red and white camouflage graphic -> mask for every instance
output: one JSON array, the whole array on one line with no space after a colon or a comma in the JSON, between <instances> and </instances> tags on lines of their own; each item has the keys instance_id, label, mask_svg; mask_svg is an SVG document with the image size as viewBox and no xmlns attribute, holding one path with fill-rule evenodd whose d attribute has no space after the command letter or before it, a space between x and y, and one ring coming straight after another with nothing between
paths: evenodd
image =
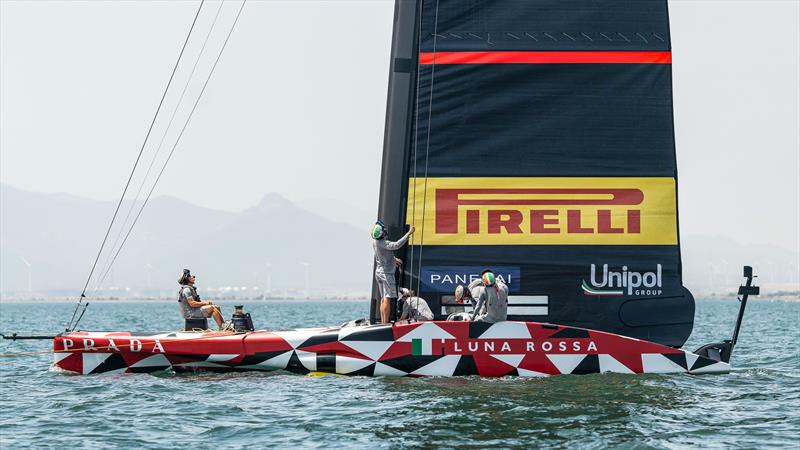
<instances>
[{"instance_id":1,"label":"red and white camouflage graphic","mask_svg":"<svg viewBox=\"0 0 800 450\"><path fill-rule=\"evenodd\" d=\"M163 370L186 371L206 371L285 370L297 373L319 372L367 376L457 376L476 375L487 377L604 373L728 373L730 365L663 345L598 331L532 322L501 322L496 324L436 321L418 323L250 332L246 333L214 332L129 333L125 332L75 332L55 338L55 368L78 374L149 372Z\"/></svg>"}]
</instances>

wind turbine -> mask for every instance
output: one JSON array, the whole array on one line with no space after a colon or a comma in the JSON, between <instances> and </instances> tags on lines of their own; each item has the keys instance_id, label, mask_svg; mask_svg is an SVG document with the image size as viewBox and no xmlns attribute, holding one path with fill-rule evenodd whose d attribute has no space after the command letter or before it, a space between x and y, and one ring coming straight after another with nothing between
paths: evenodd
<instances>
[{"instance_id":1,"label":"wind turbine","mask_svg":"<svg viewBox=\"0 0 800 450\"><path fill-rule=\"evenodd\" d=\"M723 274L722 272L724 283L724 287L722 292L728 292L724 289L730 289L729 276L728 268L729 264L726 259L722 259L720 262L722 263L723 269Z\"/></svg>"},{"instance_id":2,"label":"wind turbine","mask_svg":"<svg viewBox=\"0 0 800 450\"><path fill-rule=\"evenodd\" d=\"M149 263L145 264L145 268L147 272L147 285L148 289L151 288L152 282L152 272L153 266Z\"/></svg>"},{"instance_id":3,"label":"wind turbine","mask_svg":"<svg viewBox=\"0 0 800 450\"><path fill-rule=\"evenodd\" d=\"M709 274L708 283L708 287L710 292L713 292L714 280L714 265L713 263L709 263L708 276Z\"/></svg>"},{"instance_id":4,"label":"wind turbine","mask_svg":"<svg viewBox=\"0 0 800 450\"><path fill-rule=\"evenodd\" d=\"M266 276L266 285L264 290L262 293L262 299L263 301L266 297L267 293L271 293L272 288L271 283L271 273L270 269L272 266L270 262L266 262L265 264Z\"/></svg>"},{"instance_id":5,"label":"wind turbine","mask_svg":"<svg viewBox=\"0 0 800 450\"><path fill-rule=\"evenodd\" d=\"M766 275L765 278L769 280L771 290L776 290L775 266L776 267L775 263L771 260L765 260L764 263Z\"/></svg>"},{"instance_id":6,"label":"wind turbine","mask_svg":"<svg viewBox=\"0 0 800 450\"><path fill-rule=\"evenodd\" d=\"M29 294L33 293L32 292L32 265L28 260L21 256L20 257L23 263L27 266L28 280L28 285L27 289Z\"/></svg>"},{"instance_id":7,"label":"wind turbine","mask_svg":"<svg viewBox=\"0 0 800 450\"><path fill-rule=\"evenodd\" d=\"M311 264L307 262L299 262L299 264L303 265L305 268L305 297L308 298L309 296L309 271Z\"/></svg>"}]
</instances>

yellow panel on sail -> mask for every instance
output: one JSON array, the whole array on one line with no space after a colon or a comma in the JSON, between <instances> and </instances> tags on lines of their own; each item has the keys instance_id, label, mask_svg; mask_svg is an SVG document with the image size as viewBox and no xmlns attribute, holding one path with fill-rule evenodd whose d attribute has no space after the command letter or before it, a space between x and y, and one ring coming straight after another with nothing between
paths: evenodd
<instances>
[{"instance_id":1,"label":"yellow panel on sail","mask_svg":"<svg viewBox=\"0 0 800 450\"><path fill-rule=\"evenodd\" d=\"M409 179L407 223L417 228L412 245L441 245L677 245L676 190L674 177L586 177L574 178L552 177L468 177L462 178L438 177Z\"/></svg>"}]
</instances>

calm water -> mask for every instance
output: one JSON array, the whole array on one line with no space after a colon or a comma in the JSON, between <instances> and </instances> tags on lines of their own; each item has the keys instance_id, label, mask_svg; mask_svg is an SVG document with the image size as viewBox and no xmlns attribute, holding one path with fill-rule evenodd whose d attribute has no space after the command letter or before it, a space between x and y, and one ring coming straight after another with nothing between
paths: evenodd
<instances>
[{"instance_id":1,"label":"calm water","mask_svg":"<svg viewBox=\"0 0 800 450\"><path fill-rule=\"evenodd\" d=\"M654 448L799 448L800 439L800 303L761 301L750 302L739 345L733 355L734 372L729 375L705 376L610 375L564 376L541 379L412 379L344 377L308 377L281 373L255 374L68 376L47 371L52 355L0 358L0 444L4 448L246 448L250 447L347 448L483 448L487 447ZM366 302L325 302L251 302L247 306L259 328L284 328L336 323L368 314ZM176 304L168 302L92 304L81 326L86 329L167 330L178 324ZM72 308L69 304L1 304L0 331L21 331L47 334L62 327ZM695 330L687 349L730 335L737 302L699 301ZM48 341L1 342L0 353L48 349Z\"/></svg>"}]
</instances>

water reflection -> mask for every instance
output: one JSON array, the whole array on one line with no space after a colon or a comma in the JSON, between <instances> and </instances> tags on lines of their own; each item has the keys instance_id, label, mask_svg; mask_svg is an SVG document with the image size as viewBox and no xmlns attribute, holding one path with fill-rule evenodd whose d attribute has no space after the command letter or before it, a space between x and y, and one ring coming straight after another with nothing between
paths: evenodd
<instances>
[{"instance_id":1,"label":"water reflection","mask_svg":"<svg viewBox=\"0 0 800 450\"><path fill-rule=\"evenodd\" d=\"M466 438L489 445L496 442L542 443L566 439L599 440L607 445L646 436L647 428L637 430L630 427L630 423L646 419L655 410L660 415L679 415L681 410L692 407L698 399L676 386L667 376L651 375L636 377L617 374L604 374L577 377L566 376L526 379L483 379L475 377L455 378L383 379L387 398L395 400L396 410L392 424L379 432L378 437L395 441L412 435L440 445L455 444ZM586 430L590 423L593 429Z\"/></svg>"}]
</instances>

